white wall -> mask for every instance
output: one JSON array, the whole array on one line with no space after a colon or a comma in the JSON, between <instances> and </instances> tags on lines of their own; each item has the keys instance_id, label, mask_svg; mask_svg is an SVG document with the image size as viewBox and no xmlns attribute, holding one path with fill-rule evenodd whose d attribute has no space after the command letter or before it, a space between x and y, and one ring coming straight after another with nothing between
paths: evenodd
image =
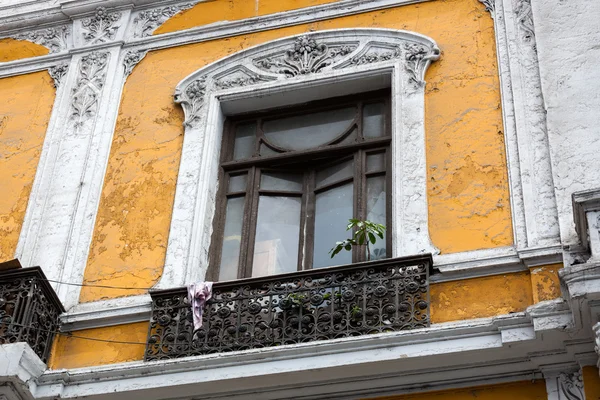
<instances>
[{"instance_id":1,"label":"white wall","mask_svg":"<svg viewBox=\"0 0 600 400\"><path fill-rule=\"evenodd\" d=\"M573 224L571 194L576 191L600 187L600 0L531 0L532 5L543 93L547 111L547 122L553 169L553 174L559 213L562 243L573 243L577 241Z\"/></svg>"}]
</instances>

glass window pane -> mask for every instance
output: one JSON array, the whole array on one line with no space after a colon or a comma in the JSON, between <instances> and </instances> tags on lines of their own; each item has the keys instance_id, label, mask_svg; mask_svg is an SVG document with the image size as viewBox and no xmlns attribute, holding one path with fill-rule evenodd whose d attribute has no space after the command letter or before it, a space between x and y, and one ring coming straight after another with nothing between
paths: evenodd
<instances>
[{"instance_id":1,"label":"glass window pane","mask_svg":"<svg viewBox=\"0 0 600 400\"><path fill-rule=\"evenodd\" d=\"M375 177L367 178L367 220L381 224L386 225L386 180L385 176L379 176ZM371 260L381 259L386 257L386 236L384 233L384 239L377 238L377 242L370 247L371 255Z\"/></svg>"},{"instance_id":2,"label":"glass window pane","mask_svg":"<svg viewBox=\"0 0 600 400\"><path fill-rule=\"evenodd\" d=\"M233 159L235 160L244 159L252 157L254 152L256 132L256 123L254 122L238 125L236 128L234 146L234 152Z\"/></svg>"},{"instance_id":3,"label":"glass window pane","mask_svg":"<svg viewBox=\"0 0 600 400\"><path fill-rule=\"evenodd\" d=\"M342 134L345 130L349 128L350 124L354 119L356 112L355 106L347 108L314 113L266 121L263 124L263 132L268 141L277 147L292 150L303 150L317 147L328 143Z\"/></svg>"},{"instance_id":4,"label":"glass window pane","mask_svg":"<svg viewBox=\"0 0 600 400\"><path fill-rule=\"evenodd\" d=\"M296 197L270 196L259 196L258 214L252 271L252 276L262 276L297 271L298 254L301 202L301 198Z\"/></svg>"},{"instance_id":5,"label":"glass window pane","mask_svg":"<svg viewBox=\"0 0 600 400\"><path fill-rule=\"evenodd\" d=\"M223 237L223 243L221 253L221 260L219 274L219 281L232 280L237 279L241 237L244 203L244 197L231 198L227 200L226 215Z\"/></svg>"},{"instance_id":6,"label":"glass window pane","mask_svg":"<svg viewBox=\"0 0 600 400\"><path fill-rule=\"evenodd\" d=\"M354 160L352 159L332 166L317 172L316 177L316 184L317 188L328 185L328 184L348 178L353 177L354 171Z\"/></svg>"},{"instance_id":7,"label":"glass window pane","mask_svg":"<svg viewBox=\"0 0 600 400\"><path fill-rule=\"evenodd\" d=\"M346 144L344 145L352 144L356 143L358 139L358 129L356 128L354 128L346 137L339 142L339 144Z\"/></svg>"},{"instance_id":8,"label":"glass window pane","mask_svg":"<svg viewBox=\"0 0 600 400\"><path fill-rule=\"evenodd\" d=\"M260 156L269 156L281 154L273 150L267 146L263 143L261 143L259 152Z\"/></svg>"},{"instance_id":9,"label":"glass window pane","mask_svg":"<svg viewBox=\"0 0 600 400\"><path fill-rule=\"evenodd\" d=\"M316 197L314 247L313 268L317 268L335 265L351 264L352 260L352 252L343 250L332 259L328 251L338 242L350 237L351 232L346 231L346 227L349 219L353 217L353 185L352 183L334 188L319 194Z\"/></svg>"},{"instance_id":10,"label":"glass window pane","mask_svg":"<svg viewBox=\"0 0 600 400\"><path fill-rule=\"evenodd\" d=\"M278 173L268 172L263 172L261 175L261 180L260 189L269 190L295 191L300 192L302 191L303 181L303 174Z\"/></svg>"},{"instance_id":11,"label":"glass window pane","mask_svg":"<svg viewBox=\"0 0 600 400\"><path fill-rule=\"evenodd\" d=\"M229 181L228 192L236 192L245 191L246 189L247 174L243 174L241 175L229 176Z\"/></svg>"},{"instance_id":12,"label":"glass window pane","mask_svg":"<svg viewBox=\"0 0 600 400\"><path fill-rule=\"evenodd\" d=\"M363 110L363 136L367 138L372 137L379 137L384 135L384 103L373 103L364 105Z\"/></svg>"},{"instance_id":13,"label":"glass window pane","mask_svg":"<svg viewBox=\"0 0 600 400\"><path fill-rule=\"evenodd\" d=\"M367 157L367 172L369 172L382 171L386 169L385 166L385 153L378 153L376 154L368 154Z\"/></svg>"}]
</instances>

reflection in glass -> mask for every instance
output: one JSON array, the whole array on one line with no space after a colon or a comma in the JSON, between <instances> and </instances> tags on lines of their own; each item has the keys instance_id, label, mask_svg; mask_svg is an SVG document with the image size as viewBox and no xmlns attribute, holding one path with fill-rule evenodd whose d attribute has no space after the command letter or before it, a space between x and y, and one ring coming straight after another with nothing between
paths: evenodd
<instances>
[{"instance_id":1,"label":"reflection in glass","mask_svg":"<svg viewBox=\"0 0 600 400\"><path fill-rule=\"evenodd\" d=\"M297 271L301 201L301 197L260 196L258 207L258 218L257 222L252 271L252 276L262 276Z\"/></svg>"},{"instance_id":2,"label":"reflection in glass","mask_svg":"<svg viewBox=\"0 0 600 400\"><path fill-rule=\"evenodd\" d=\"M364 105L363 112L363 136L367 138L372 137L379 137L384 135L384 103L373 103Z\"/></svg>"},{"instance_id":3,"label":"reflection in glass","mask_svg":"<svg viewBox=\"0 0 600 400\"><path fill-rule=\"evenodd\" d=\"M354 171L354 159L349 160L332 166L317 172L316 179L316 184L317 188L327 185L334 182L353 177Z\"/></svg>"},{"instance_id":4,"label":"reflection in glass","mask_svg":"<svg viewBox=\"0 0 600 400\"><path fill-rule=\"evenodd\" d=\"M233 159L236 160L244 159L252 157L254 150L254 146L256 134L256 123L254 122L238 125L236 128L234 146L234 152Z\"/></svg>"},{"instance_id":5,"label":"reflection in glass","mask_svg":"<svg viewBox=\"0 0 600 400\"><path fill-rule=\"evenodd\" d=\"M367 220L381 224L386 225L386 182L385 175L367 178ZM371 246L371 260L381 259L386 257L386 234L384 234L384 239L377 238L376 244Z\"/></svg>"},{"instance_id":6,"label":"reflection in glass","mask_svg":"<svg viewBox=\"0 0 600 400\"><path fill-rule=\"evenodd\" d=\"M317 195L316 199L315 222L314 247L313 268L317 268L335 265L351 264L352 260L352 252L346 251L341 251L333 260L330 256L329 251L335 245L336 241L340 241L349 237L350 232L346 231L346 226L348 221L353 215L353 183L333 188Z\"/></svg>"},{"instance_id":7,"label":"reflection in glass","mask_svg":"<svg viewBox=\"0 0 600 400\"><path fill-rule=\"evenodd\" d=\"M349 127L355 116L356 112L355 106L342 109L326 111L265 121L263 124L263 132L268 141L277 147L292 150L304 150L317 147L328 143L343 133Z\"/></svg>"},{"instance_id":8,"label":"reflection in glass","mask_svg":"<svg viewBox=\"0 0 600 400\"><path fill-rule=\"evenodd\" d=\"M246 184L247 174L242 174L240 175L230 175L229 180L229 184L228 191L229 193L234 192L246 191Z\"/></svg>"},{"instance_id":9,"label":"reflection in glass","mask_svg":"<svg viewBox=\"0 0 600 400\"><path fill-rule=\"evenodd\" d=\"M385 170L385 153L379 153L375 154L368 154L367 157L367 172L370 172L381 171Z\"/></svg>"},{"instance_id":10,"label":"reflection in glass","mask_svg":"<svg viewBox=\"0 0 600 400\"><path fill-rule=\"evenodd\" d=\"M230 280L235 280L238 276L238 267L242 226L244 202L244 197L231 198L227 200L226 215L223 237L223 242L221 254L221 260L219 274L219 281Z\"/></svg>"},{"instance_id":11,"label":"reflection in glass","mask_svg":"<svg viewBox=\"0 0 600 400\"><path fill-rule=\"evenodd\" d=\"M302 184L303 176L300 174L276 173L270 172L264 172L261 177L261 181L260 188L266 190L295 191L302 191Z\"/></svg>"}]
</instances>

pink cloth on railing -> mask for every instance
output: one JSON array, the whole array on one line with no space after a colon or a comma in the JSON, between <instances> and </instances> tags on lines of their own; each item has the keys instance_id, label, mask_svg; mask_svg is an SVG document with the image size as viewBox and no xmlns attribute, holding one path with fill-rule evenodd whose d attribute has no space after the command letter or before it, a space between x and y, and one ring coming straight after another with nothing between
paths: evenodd
<instances>
[{"instance_id":1,"label":"pink cloth on railing","mask_svg":"<svg viewBox=\"0 0 600 400\"><path fill-rule=\"evenodd\" d=\"M212 288L213 282L197 282L188 285L188 299L192 309L193 316L194 330L198 330L202 325L202 316L205 303L211 298L212 294Z\"/></svg>"}]
</instances>

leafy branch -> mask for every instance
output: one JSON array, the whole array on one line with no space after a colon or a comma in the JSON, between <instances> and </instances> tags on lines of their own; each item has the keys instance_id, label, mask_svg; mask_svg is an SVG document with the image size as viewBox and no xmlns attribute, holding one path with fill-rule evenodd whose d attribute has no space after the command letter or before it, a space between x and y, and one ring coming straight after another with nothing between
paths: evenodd
<instances>
[{"instance_id":1,"label":"leafy branch","mask_svg":"<svg viewBox=\"0 0 600 400\"><path fill-rule=\"evenodd\" d=\"M383 240L386 227L383 225L367 220L349 219L349 223L347 225L347 231L353 230L355 228L353 236L351 238L336 242L336 246L332 248L329 252L332 258L342 250L351 251L354 246L366 246L367 256L367 260L371 259L370 245L374 245L378 237Z\"/></svg>"}]
</instances>

